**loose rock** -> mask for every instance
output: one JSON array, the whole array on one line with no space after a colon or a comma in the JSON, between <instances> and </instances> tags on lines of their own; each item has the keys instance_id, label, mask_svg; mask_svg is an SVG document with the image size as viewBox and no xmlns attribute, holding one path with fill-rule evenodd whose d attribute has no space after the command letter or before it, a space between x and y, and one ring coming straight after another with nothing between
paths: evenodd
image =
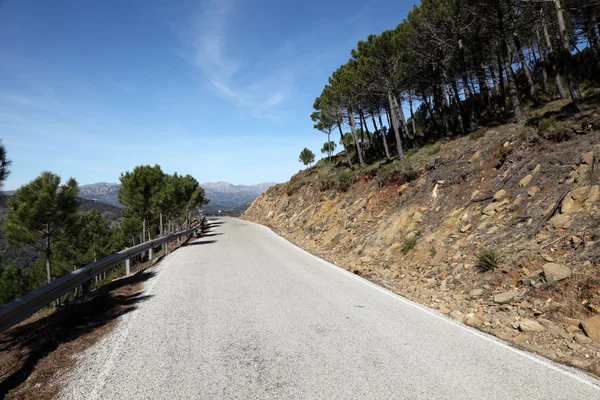
<instances>
[{"instance_id":1,"label":"loose rock","mask_svg":"<svg viewBox=\"0 0 600 400\"><path fill-rule=\"evenodd\" d=\"M534 320L526 319L520 321L519 326L519 330L523 332L541 332L547 330L540 323Z\"/></svg>"},{"instance_id":2,"label":"loose rock","mask_svg":"<svg viewBox=\"0 0 600 400\"><path fill-rule=\"evenodd\" d=\"M581 322L581 325L586 335L592 339L596 341L600 342L600 315L595 315L597 316L592 317Z\"/></svg>"},{"instance_id":3,"label":"loose rock","mask_svg":"<svg viewBox=\"0 0 600 400\"><path fill-rule=\"evenodd\" d=\"M570 268L564 265L555 263L547 263L542 267L546 281L551 282L556 282L570 277L572 273Z\"/></svg>"},{"instance_id":4,"label":"loose rock","mask_svg":"<svg viewBox=\"0 0 600 400\"><path fill-rule=\"evenodd\" d=\"M509 291L494 296L494 302L500 304L505 304L509 303L514 299L518 297L517 293L513 291Z\"/></svg>"}]
</instances>

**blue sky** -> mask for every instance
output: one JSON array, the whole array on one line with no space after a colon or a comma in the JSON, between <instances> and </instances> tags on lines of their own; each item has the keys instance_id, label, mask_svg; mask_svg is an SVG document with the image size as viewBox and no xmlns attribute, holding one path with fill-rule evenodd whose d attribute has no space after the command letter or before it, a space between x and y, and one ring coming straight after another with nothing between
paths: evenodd
<instances>
[{"instance_id":1,"label":"blue sky","mask_svg":"<svg viewBox=\"0 0 600 400\"><path fill-rule=\"evenodd\" d=\"M103 0L0 0L0 135L13 162L12 173L5 185L6 190L14 189L36 177L41 171L50 170L66 178L73 176L82 184L104 181L117 182L120 174L140 164L160 164L166 172L190 173L202 182L225 180L239 185L269 181L284 182L302 167L297 155L307 146L317 155L327 136L311 128L312 105L333 70L348 59L358 40L398 25L413 5L411 1L385 0L341 1L211 0L205 1Z\"/></svg>"}]
</instances>

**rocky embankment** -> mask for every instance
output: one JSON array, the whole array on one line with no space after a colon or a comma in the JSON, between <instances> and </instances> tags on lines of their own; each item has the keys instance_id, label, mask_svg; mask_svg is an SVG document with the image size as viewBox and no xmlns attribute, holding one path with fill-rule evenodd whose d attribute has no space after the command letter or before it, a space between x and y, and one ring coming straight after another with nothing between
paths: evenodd
<instances>
[{"instance_id":1,"label":"rocky embankment","mask_svg":"<svg viewBox=\"0 0 600 400\"><path fill-rule=\"evenodd\" d=\"M288 183L275 186L259 197L242 217L269 226L294 243L357 274L377 282L404 296L523 348L600 376L600 189L597 171L600 152L600 133L579 131L559 143L529 135L527 128L519 125L507 125L488 132L477 141L466 137L444 142L435 152L426 147L413 155L412 173L382 182L371 171L355 177L346 191L328 189L319 183L319 170L325 162L298 174ZM478 254L492 247L503 257L497 267L485 272L478 268Z\"/></svg>"}]
</instances>

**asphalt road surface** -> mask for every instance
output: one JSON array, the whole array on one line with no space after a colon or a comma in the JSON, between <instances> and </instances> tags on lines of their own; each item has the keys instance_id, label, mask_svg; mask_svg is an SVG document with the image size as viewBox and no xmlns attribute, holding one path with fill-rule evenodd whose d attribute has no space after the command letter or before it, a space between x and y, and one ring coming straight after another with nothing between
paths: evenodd
<instances>
[{"instance_id":1,"label":"asphalt road surface","mask_svg":"<svg viewBox=\"0 0 600 400\"><path fill-rule=\"evenodd\" d=\"M83 354L77 367L67 378L60 397L67 399L526 399L600 399L600 382L579 372L514 349L500 341L466 327L338 268L299 249L262 226L229 218L213 219L214 227L211 233L166 257L157 268L158 274L146 283L148 299L123 317L113 332Z\"/></svg>"}]
</instances>

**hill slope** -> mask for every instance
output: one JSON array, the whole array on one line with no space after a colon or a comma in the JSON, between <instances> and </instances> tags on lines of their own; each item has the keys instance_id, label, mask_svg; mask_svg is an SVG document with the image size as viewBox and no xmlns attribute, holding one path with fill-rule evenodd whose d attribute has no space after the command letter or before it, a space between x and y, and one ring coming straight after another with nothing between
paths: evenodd
<instances>
[{"instance_id":1,"label":"hill slope","mask_svg":"<svg viewBox=\"0 0 600 400\"><path fill-rule=\"evenodd\" d=\"M265 183L254 185L234 185L228 182L220 182L210 183L200 183L205 190L205 195L211 202L208 207L211 209L227 209L242 205L252 201L267 189L276 183ZM84 185L80 186L80 192L79 196L86 199L94 200L122 208L118 200L118 192L120 185L115 183L109 183L101 182L99 183Z\"/></svg>"},{"instance_id":2,"label":"hill slope","mask_svg":"<svg viewBox=\"0 0 600 400\"><path fill-rule=\"evenodd\" d=\"M512 124L490 129L478 141L463 137L413 151L407 162L380 163L350 174L342 165L343 157L334 167L325 161L296 175L287 183L275 186L260 196L244 214L244 218L270 226L295 243L357 274L368 278L465 323L558 361L578 366L600 376L600 295L600 183L598 169L600 150L600 130L583 134L582 122L600 129L600 113L589 109L575 120L558 123L546 132L527 126ZM558 109L559 103L533 113L530 126L540 119L554 116L559 120L570 117ZM496 248L504 260L484 263L482 250ZM491 267L489 271L478 269L478 265Z\"/></svg>"}]
</instances>

